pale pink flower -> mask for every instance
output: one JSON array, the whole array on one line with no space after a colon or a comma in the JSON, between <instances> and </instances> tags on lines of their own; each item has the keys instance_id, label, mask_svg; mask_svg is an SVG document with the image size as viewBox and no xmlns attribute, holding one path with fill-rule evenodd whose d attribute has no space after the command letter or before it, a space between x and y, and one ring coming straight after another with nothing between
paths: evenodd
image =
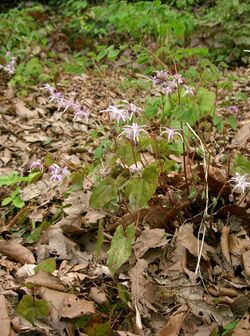
<instances>
[{"instance_id":1,"label":"pale pink flower","mask_svg":"<svg viewBox=\"0 0 250 336\"><path fill-rule=\"evenodd\" d=\"M10 57L10 58L9 62L5 65L6 66L0 65L0 69L2 69L9 74L12 75L15 73L15 67L17 58L15 57L11 57L11 54L9 51L6 53L7 58L8 57Z\"/></svg>"},{"instance_id":2,"label":"pale pink flower","mask_svg":"<svg viewBox=\"0 0 250 336\"><path fill-rule=\"evenodd\" d=\"M183 79L182 75L178 74L174 74L176 75L173 75L173 81L177 83L178 84L183 84L184 82L184 77Z\"/></svg>"},{"instance_id":3,"label":"pale pink flower","mask_svg":"<svg viewBox=\"0 0 250 336\"><path fill-rule=\"evenodd\" d=\"M64 177L69 177L70 173L67 167L61 168L59 165L55 164L54 164L49 167L50 179L51 180L56 182L60 182L62 181Z\"/></svg>"},{"instance_id":4,"label":"pale pink flower","mask_svg":"<svg viewBox=\"0 0 250 336\"><path fill-rule=\"evenodd\" d=\"M176 135L180 137L183 140L182 134L179 132L178 131L180 130L168 128L163 128L165 129L161 132L160 136L164 135L162 134L167 134L168 138L168 142L169 141L175 140L174 139Z\"/></svg>"},{"instance_id":5,"label":"pale pink flower","mask_svg":"<svg viewBox=\"0 0 250 336\"><path fill-rule=\"evenodd\" d=\"M237 191L235 192L245 193L245 192L250 186L250 182L248 182L248 174L242 175L241 175L237 172L236 172L234 177L231 178L230 181L231 182L234 184L232 191L232 192Z\"/></svg>"},{"instance_id":6,"label":"pale pink flower","mask_svg":"<svg viewBox=\"0 0 250 336\"><path fill-rule=\"evenodd\" d=\"M139 136L141 132L147 133L147 132L144 128L147 126L139 126L138 124L134 123L131 125L127 125L123 126L123 130L118 137L123 136L121 135L125 134L127 138L135 143L137 143L139 139Z\"/></svg>"},{"instance_id":7,"label":"pale pink flower","mask_svg":"<svg viewBox=\"0 0 250 336\"><path fill-rule=\"evenodd\" d=\"M54 174L60 174L61 170L60 166L54 163L54 164L51 165L48 170L49 170L49 173L53 175Z\"/></svg>"},{"instance_id":8,"label":"pale pink flower","mask_svg":"<svg viewBox=\"0 0 250 336\"><path fill-rule=\"evenodd\" d=\"M142 110L142 109L138 107L133 103L129 102L125 100L122 100L120 101L124 103L122 104L117 105L118 109L120 107L125 110L128 114L130 119L132 119L134 115L135 116L139 116Z\"/></svg>"},{"instance_id":9,"label":"pale pink flower","mask_svg":"<svg viewBox=\"0 0 250 336\"><path fill-rule=\"evenodd\" d=\"M172 93L174 89L173 86L167 85L166 86L162 86L161 91L162 93L168 95Z\"/></svg>"},{"instance_id":10,"label":"pale pink flower","mask_svg":"<svg viewBox=\"0 0 250 336\"><path fill-rule=\"evenodd\" d=\"M114 105L110 105L107 109L99 111L102 112L108 112L110 115L111 119L115 120L119 123L120 121L124 122L129 119L129 117L128 112L124 109Z\"/></svg>"},{"instance_id":11,"label":"pale pink flower","mask_svg":"<svg viewBox=\"0 0 250 336\"><path fill-rule=\"evenodd\" d=\"M80 119L84 119L85 121L86 122L87 122L90 114L90 111L85 107L79 107L75 110L74 117L74 121L76 121Z\"/></svg>"},{"instance_id":12,"label":"pale pink flower","mask_svg":"<svg viewBox=\"0 0 250 336\"><path fill-rule=\"evenodd\" d=\"M30 164L30 171L34 170L38 170L37 169L41 171L42 172L44 168L43 167L42 161L39 159L35 161Z\"/></svg>"},{"instance_id":13,"label":"pale pink flower","mask_svg":"<svg viewBox=\"0 0 250 336\"><path fill-rule=\"evenodd\" d=\"M237 113L238 111L238 107L234 105L233 106L229 106L228 109L230 113Z\"/></svg>"},{"instance_id":14,"label":"pale pink flower","mask_svg":"<svg viewBox=\"0 0 250 336\"><path fill-rule=\"evenodd\" d=\"M168 81L170 76L168 72L165 70L155 71L155 76L152 77L152 81L154 85L160 85Z\"/></svg>"}]
</instances>

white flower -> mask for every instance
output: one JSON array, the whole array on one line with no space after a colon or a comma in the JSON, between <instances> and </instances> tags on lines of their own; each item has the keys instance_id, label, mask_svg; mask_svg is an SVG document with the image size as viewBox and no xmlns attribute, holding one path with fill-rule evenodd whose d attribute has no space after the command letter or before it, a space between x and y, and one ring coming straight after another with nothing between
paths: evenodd
<instances>
[{"instance_id":1,"label":"white flower","mask_svg":"<svg viewBox=\"0 0 250 336\"><path fill-rule=\"evenodd\" d=\"M183 85L183 86L185 90L184 95L185 95L189 94L194 95L194 92L193 88L186 85Z\"/></svg>"},{"instance_id":2,"label":"white flower","mask_svg":"<svg viewBox=\"0 0 250 336\"><path fill-rule=\"evenodd\" d=\"M124 104L117 105L117 107L120 107L125 110L128 114L130 119L132 119L133 116L138 116L142 110L142 109L138 107L134 104L125 100L121 100Z\"/></svg>"},{"instance_id":3,"label":"white flower","mask_svg":"<svg viewBox=\"0 0 250 336\"><path fill-rule=\"evenodd\" d=\"M232 191L232 192L237 191L235 192L245 193L246 189L250 187L250 182L247 181L248 175L249 174L241 175L237 172L236 173L234 178L233 176L230 180L234 185Z\"/></svg>"},{"instance_id":4,"label":"white flower","mask_svg":"<svg viewBox=\"0 0 250 336\"><path fill-rule=\"evenodd\" d=\"M161 132L160 136L164 135L162 134L167 134L168 136L168 141L170 141L174 140L174 138L176 135L180 137L183 140L182 134L179 132L178 131L180 130L168 128L167 127Z\"/></svg>"},{"instance_id":5,"label":"white flower","mask_svg":"<svg viewBox=\"0 0 250 336\"><path fill-rule=\"evenodd\" d=\"M103 112L108 112L110 115L111 119L113 119L117 121L119 123L121 121L125 122L125 121L129 119L129 117L128 113L125 109L121 108L118 107L120 106L110 105L107 109L99 111L102 113Z\"/></svg>"},{"instance_id":6,"label":"white flower","mask_svg":"<svg viewBox=\"0 0 250 336\"><path fill-rule=\"evenodd\" d=\"M131 125L127 125L123 126L123 130L118 137L119 137L124 134L125 134L127 138L135 143L137 143L138 142L140 133L143 132L147 133L145 129L144 130L145 126L139 126L138 124L134 123Z\"/></svg>"}]
</instances>

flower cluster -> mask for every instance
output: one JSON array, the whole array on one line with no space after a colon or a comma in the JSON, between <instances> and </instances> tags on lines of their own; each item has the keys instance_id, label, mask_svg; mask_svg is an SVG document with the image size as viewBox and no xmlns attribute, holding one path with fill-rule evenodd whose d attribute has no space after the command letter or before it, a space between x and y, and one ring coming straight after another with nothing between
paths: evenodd
<instances>
[{"instance_id":1,"label":"flower cluster","mask_svg":"<svg viewBox=\"0 0 250 336\"><path fill-rule=\"evenodd\" d=\"M54 164L49 167L50 179L51 180L57 182L61 182L65 176L66 177L70 175L70 173L66 166L62 168L56 164Z\"/></svg>"},{"instance_id":2,"label":"flower cluster","mask_svg":"<svg viewBox=\"0 0 250 336\"><path fill-rule=\"evenodd\" d=\"M118 123L121 122L125 122L130 120L134 117L135 117L139 116L142 110L134 104L130 102L123 100L122 99L121 104L111 105L109 105L107 109L99 111L102 113L103 112L108 112L112 120L116 120Z\"/></svg>"},{"instance_id":3,"label":"flower cluster","mask_svg":"<svg viewBox=\"0 0 250 336\"><path fill-rule=\"evenodd\" d=\"M66 99L63 94L63 93L59 92L53 88L50 84L45 84L42 89L46 90L49 94L49 101L52 102L56 103L58 107L58 110L63 109L63 113L70 109L74 110L74 120L84 119L86 123L87 122L90 114L90 112L85 106L81 106L78 102L77 104L73 99Z\"/></svg>"},{"instance_id":4,"label":"flower cluster","mask_svg":"<svg viewBox=\"0 0 250 336\"><path fill-rule=\"evenodd\" d=\"M65 167L61 168L60 166L56 164L52 164L49 168L48 170L50 175L50 180L57 182L61 182L62 181L64 177L69 176L70 174L69 170ZM41 160L39 159L30 164L30 171L35 170L40 170L42 173L44 170L44 168Z\"/></svg>"},{"instance_id":5,"label":"flower cluster","mask_svg":"<svg viewBox=\"0 0 250 336\"><path fill-rule=\"evenodd\" d=\"M172 93L177 89L179 85L183 85L184 90L184 95L188 95L189 94L193 95L194 93L194 89L184 84L185 81L181 74L170 75L167 71L163 70L159 71L156 71L154 76L151 79L153 83L157 90L163 94L164 94L168 95Z\"/></svg>"},{"instance_id":6,"label":"flower cluster","mask_svg":"<svg viewBox=\"0 0 250 336\"><path fill-rule=\"evenodd\" d=\"M7 57L11 57L10 58L9 62L5 65L6 66L0 65L0 69L2 69L10 75L13 75L15 73L16 57L11 56L10 52L7 52L6 55Z\"/></svg>"}]
</instances>

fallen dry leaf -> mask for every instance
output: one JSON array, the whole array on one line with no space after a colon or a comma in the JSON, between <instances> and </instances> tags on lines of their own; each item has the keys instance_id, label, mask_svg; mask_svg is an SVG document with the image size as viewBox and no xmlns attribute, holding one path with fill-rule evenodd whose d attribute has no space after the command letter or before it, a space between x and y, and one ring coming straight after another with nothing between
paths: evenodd
<instances>
[{"instance_id":1,"label":"fallen dry leaf","mask_svg":"<svg viewBox=\"0 0 250 336\"><path fill-rule=\"evenodd\" d=\"M99 289L95 287L91 287L89 294L89 298L93 300L95 302L100 305L105 305L109 302L108 301L107 297L105 293Z\"/></svg>"},{"instance_id":2,"label":"fallen dry leaf","mask_svg":"<svg viewBox=\"0 0 250 336\"><path fill-rule=\"evenodd\" d=\"M230 265L231 265L231 261L229 249L229 237L230 229L226 226L224 226L222 230L221 239L221 250L224 256Z\"/></svg>"},{"instance_id":3,"label":"fallen dry leaf","mask_svg":"<svg viewBox=\"0 0 250 336\"><path fill-rule=\"evenodd\" d=\"M63 307L61 312L61 316L67 318L75 318L86 315L94 314L95 312L94 302L79 298L73 294L67 294L69 295L65 295L63 302Z\"/></svg>"},{"instance_id":4,"label":"fallen dry leaf","mask_svg":"<svg viewBox=\"0 0 250 336\"><path fill-rule=\"evenodd\" d=\"M27 278L25 281L26 285L28 283L30 283L37 286L45 287L56 290L61 291L65 291L65 288L60 279L51 274L45 272L40 270L36 274L32 276Z\"/></svg>"},{"instance_id":5,"label":"fallen dry leaf","mask_svg":"<svg viewBox=\"0 0 250 336\"><path fill-rule=\"evenodd\" d=\"M22 100L18 99L16 101L15 108L17 117L19 117L21 119L25 119L25 120L34 118L38 118L38 115L37 111L34 110L32 111L27 108Z\"/></svg>"},{"instance_id":6,"label":"fallen dry leaf","mask_svg":"<svg viewBox=\"0 0 250 336\"><path fill-rule=\"evenodd\" d=\"M232 336L249 336L250 334L250 314L248 313L246 313L242 318L234 330L232 334Z\"/></svg>"},{"instance_id":7,"label":"fallen dry leaf","mask_svg":"<svg viewBox=\"0 0 250 336\"><path fill-rule=\"evenodd\" d=\"M144 231L143 231L134 244L133 248L134 250L135 255L137 259L141 258L150 248L155 248L165 246L167 243L166 233L165 230L161 229L148 229Z\"/></svg>"},{"instance_id":8,"label":"fallen dry leaf","mask_svg":"<svg viewBox=\"0 0 250 336\"><path fill-rule=\"evenodd\" d=\"M184 304L185 305L183 305L177 309L177 311L171 316L166 325L158 334L157 332L157 336L178 336L183 322L187 313L188 309L188 306Z\"/></svg>"},{"instance_id":9,"label":"fallen dry leaf","mask_svg":"<svg viewBox=\"0 0 250 336\"><path fill-rule=\"evenodd\" d=\"M35 259L31 251L26 248L16 241L17 240L11 239L13 240L1 240L0 243L0 252L7 256L8 257L13 259L23 264L27 263L28 264L33 264L35 263Z\"/></svg>"},{"instance_id":10,"label":"fallen dry leaf","mask_svg":"<svg viewBox=\"0 0 250 336\"><path fill-rule=\"evenodd\" d=\"M10 321L8 309L8 305L6 300L4 296L2 295L0 295L0 318L1 332L1 336L10 336L11 330L10 325Z\"/></svg>"},{"instance_id":11,"label":"fallen dry leaf","mask_svg":"<svg viewBox=\"0 0 250 336\"><path fill-rule=\"evenodd\" d=\"M178 235L178 240L182 245L186 247L189 252L195 256L198 256L198 241L196 237L194 236L193 231L193 225L191 224L185 224L180 227ZM204 243L202 251L202 256L205 260L209 260L209 257L207 253L210 252L215 253L214 248L205 243Z\"/></svg>"},{"instance_id":12,"label":"fallen dry leaf","mask_svg":"<svg viewBox=\"0 0 250 336\"><path fill-rule=\"evenodd\" d=\"M250 250L249 250L244 253L243 252L242 259L244 271L245 274L248 279L250 279Z\"/></svg>"}]
</instances>

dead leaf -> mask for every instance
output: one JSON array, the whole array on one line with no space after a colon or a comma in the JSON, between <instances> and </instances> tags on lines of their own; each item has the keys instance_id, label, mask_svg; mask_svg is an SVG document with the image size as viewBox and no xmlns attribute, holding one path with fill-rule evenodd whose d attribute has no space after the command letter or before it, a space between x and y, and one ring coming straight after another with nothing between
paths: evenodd
<instances>
[{"instance_id":1,"label":"dead leaf","mask_svg":"<svg viewBox=\"0 0 250 336\"><path fill-rule=\"evenodd\" d=\"M78 234L84 232L85 230L81 227L83 223L81 215L76 214L72 214L64 218L58 222L57 221L57 225L60 225L61 228L64 233L69 234Z\"/></svg>"},{"instance_id":2,"label":"dead leaf","mask_svg":"<svg viewBox=\"0 0 250 336\"><path fill-rule=\"evenodd\" d=\"M166 325L158 334L157 332L157 336L178 336L183 322L187 313L188 309L187 305L183 304L185 305L183 305L177 309L177 311L171 316Z\"/></svg>"},{"instance_id":3,"label":"dead leaf","mask_svg":"<svg viewBox=\"0 0 250 336\"><path fill-rule=\"evenodd\" d=\"M89 202L91 194L89 191L85 193L81 191L77 191L73 193L71 193L69 197L65 199L63 203L64 211L67 215L79 215L87 211L88 208L89 210Z\"/></svg>"},{"instance_id":4,"label":"dead leaf","mask_svg":"<svg viewBox=\"0 0 250 336\"><path fill-rule=\"evenodd\" d=\"M143 231L134 244L134 252L137 259L141 258L150 248L154 248L161 247L166 245L168 241L167 242L166 234L165 230L161 229L148 229L144 231Z\"/></svg>"},{"instance_id":5,"label":"dead leaf","mask_svg":"<svg viewBox=\"0 0 250 336\"><path fill-rule=\"evenodd\" d=\"M57 190L53 187L49 178L44 177L43 180L40 180L37 182L30 184L23 188L20 194L21 198L24 201L28 201L37 198L40 204L45 202L47 203L58 194Z\"/></svg>"},{"instance_id":6,"label":"dead leaf","mask_svg":"<svg viewBox=\"0 0 250 336\"><path fill-rule=\"evenodd\" d=\"M10 321L8 309L8 305L6 300L4 296L2 295L0 295L0 318L1 332L1 336L10 336L11 329L10 326Z\"/></svg>"},{"instance_id":7,"label":"dead leaf","mask_svg":"<svg viewBox=\"0 0 250 336\"><path fill-rule=\"evenodd\" d=\"M86 224L90 225L91 224L96 224L99 220L104 218L106 215L103 211L91 210L90 209L84 217L84 220Z\"/></svg>"},{"instance_id":8,"label":"dead leaf","mask_svg":"<svg viewBox=\"0 0 250 336\"><path fill-rule=\"evenodd\" d=\"M230 147L243 148L246 150L246 146L248 141L249 141L250 137L250 122L244 125L244 126L240 128L233 139Z\"/></svg>"},{"instance_id":9,"label":"dead leaf","mask_svg":"<svg viewBox=\"0 0 250 336\"><path fill-rule=\"evenodd\" d=\"M48 237L49 241L49 250L51 254L55 255L60 259L67 259L69 256L67 252L67 249L66 238L63 234L62 230L57 223L48 229L46 233Z\"/></svg>"},{"instance_id":10,"label":"dead leaf","mask_svg":"<svg viewBox=\"0 0 250 336\"><path fill-rule=\"evenodd\" d=\"M244 270L244 272L247 278L250 279L250 250L249 250L244 253L243 252L242 259Z\"/></svg>"},{"instance_id":11,"label":"dead leaf","mask_svg":"<svg viewBox=\"0 0 250 336\"><path fill-rule=\"evenodd\" d=\"M20 117L18 118L27 120L34 118L38 118L38 114L36 110L32 111L27 108L22 100L18 99L17 100L15 105L16 113L17 117Z\"/></svg>"},{"instance_id":12,"label":"dead leaf","mask_svg":"<svg viewBox=\"0 0 250 336\"><path fill-rule=\"evenodd\" d=\"M65 288L60 279L49 273L47 273L43 271L38 271L36 274L30 277L29 277L25 280L25 284L31 283L32 284L36 286L45 287L56 290L64 292L65 290Z\"/></svg>"},{"instance_id":13,"label":"dead leaf","mask_svg":"<svg viewBox=\"0 0 250 336\"><path fill-rule=\"evenodd\" d=\"M226 226L224 226L222 230L221 239L221 250L224 256L230 265L231 265L231 260L229 250L229 237L230 229Z\"/></svg>"},{"instance_id":14,"label":"dead leaf","mask_svg":"<svg viewBox=\"0 0 250 336\"><path fill-rule=\"evenodd\" d=\"M232 336L249 336L250 334L250 314L248 313L247 313L242 317L241 321L238 324L234 330L232 334Z\"/></svg>"},{"instance_id":15,"label":"dead leaf","mask_svg":"<svg viewBox=\"0 0 250 336\"><path fill-rule=\"evenodd\" d=\"M27 263L28 264L33 264L35 263L35 259L31 251L26 248L16 241L17 240L11 239L13 240L1 240L0 243L0 252L9 257L23 264Z\"/></svg>"},{"instance_id":16,"label":"dead leaf","mask_svg":"<svg viewBox=\"0 0 250 336\"><path fill-rule=\"evenodd\" d=\"M79 298L73 294L67 294L69 295L65 295L63 302L63 307L61 312L61 316L67 318L76 318L81 316L93 314L95 313L94 302Z\"/></svg>"},{"instance_id":17,"label":"dead leaf","mask_svg":"<svg viewBox=\"0 0 250 336\"><path fill-rule=\"evenodd\" d=\"M178 241L180 241L182 245L186 247L189 252L195 256L198 256L198 241L196 237L194 236L193 231L193 225L191 224L185 224L180 227L178 235ZM214 248L213 248L204 242L203 248L202 251L202 256L205 260L209 260L209 257L207 253L210 252L215 253L215 252Z\"/></svg>"},{"instance_id":18,"label":"dead leaf","mask_svg":"<svg viewBox=\"0 0 250 336\"><path fill-rule=\"evenodd\" d=\"M107 297L105 293L99 289L95 287L91 287L89 295L89 298L93 300L95 302L100 305L106 305L108 302Z\"/></svg>"}]
</instances>

